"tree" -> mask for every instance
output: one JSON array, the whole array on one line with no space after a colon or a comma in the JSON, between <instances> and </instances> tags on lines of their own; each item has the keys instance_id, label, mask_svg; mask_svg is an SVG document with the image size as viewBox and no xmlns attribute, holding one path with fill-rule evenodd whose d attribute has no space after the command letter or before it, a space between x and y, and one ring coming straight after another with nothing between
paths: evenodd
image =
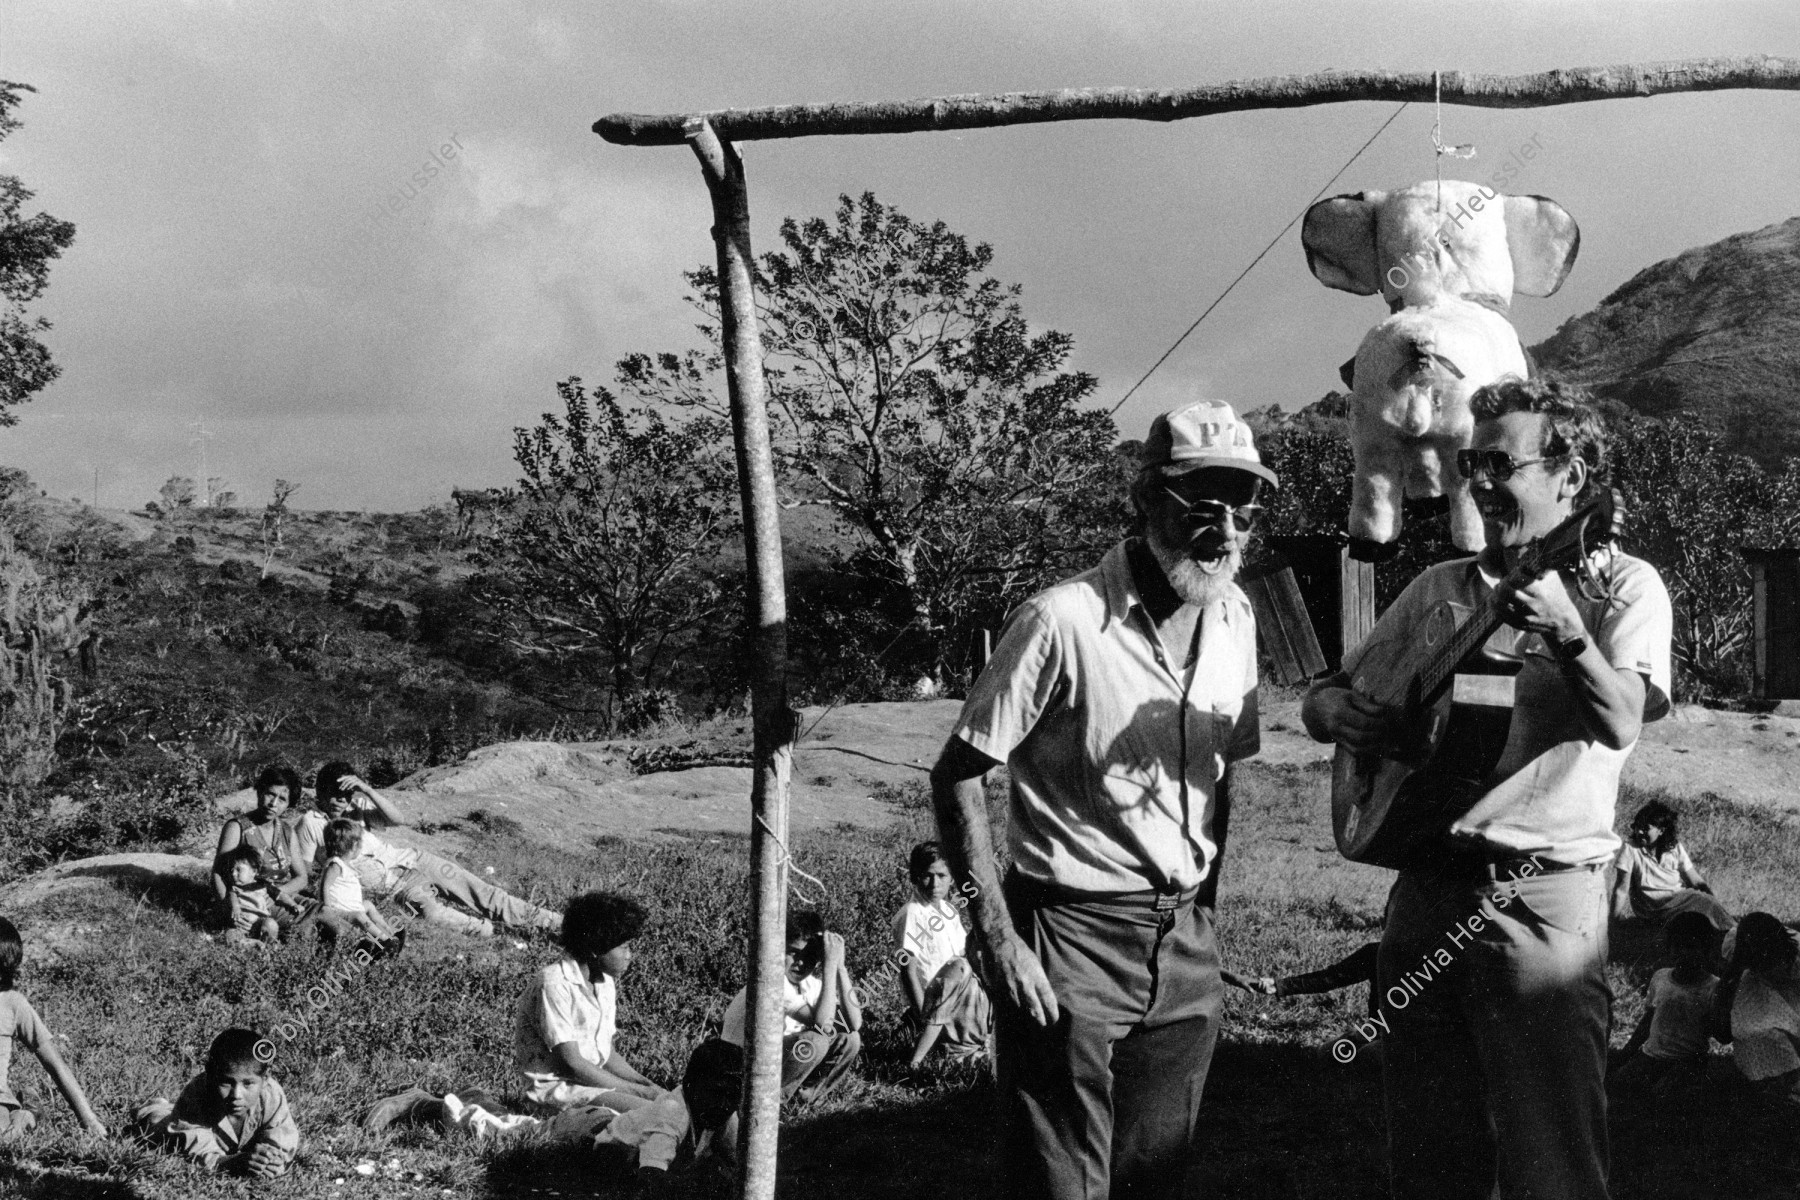
<instances>
[{"instance_id":1,"label":"tree","mask_svg":"<svg viewBox=\"0 0 1800 1200\"><path fill-rule=\"evenodd\" d=\"M70 698L69 684L60 672L60 664L76 651L84 637L80 589L43 577L31 557L18 548L9 534L0 529L0 793L39 783L50 767L63 712Z\"/></svg>"},{"instance_id":2,"label":"tree","mask_svg":"<svg viewBox=\"0 0 1800 1200\"><path fill-rule=\"evenodd\" d=\"M845 563L893 602L898 627L919 637L911 655L923 670L953 667L974 621L997 622L1021 597L1088 561L1126 522L1111 451L1117 434L1108 414L1081 406L1098 384L1091 374L1062 370L1074 346L1071 336L1052 330L1032 334L1020 309L1021 288L988 276L992 247L973 245L940 222L923 225L865 193L858 201L842 195L834 219L784 220L779 231L784 248L761 256L755 281L767 363L776 464L788 503L824 505L857 534L859 546ZM716 351L630 356L619 363L621 384L645 400L725 415L721 360ZM702 268L686 274L710 344L717 345L718 282L714 270Z\"/></svg>"},{"instance_id":3,"label":"tree","mask_svg":"<svg viewBox=\"0 0 1800 1200\"><path fill-rule=\"evenodd\" d=\"M659 685L733 599L732 590L716 578L714 561L735 528L735 478L722 424L706 416L676 422L648 407L627 409L604 387L585 393L580 378L558 384L564 414L545 414L535 429L515 429L514 456L523 474L518 486L497 496L495 529L480 542L474 593L500 615L505 638L515 649L574 670L605 691L609 719L631 710L651 716L641 696Z\"/></svg>"},{"instance_id":4,"label":"tree","mask_svg":"<svg viewBox=\"0 0 1800 1200\"><path fill-rule=\"evenodd\" d=\"M180 510L190 509L195 505L197 494L194 482L190 477L172 476L159 488L160 508L162 512L171 516Z\"/></svg>"},{"instance_id":5,"label":"tree","mask_svg":"<svg viewBox=\"0 0 1800 1200\"><path fill-rule=\"evenodd\" d=\"M38 298L47 286L49 264L74 242L75 226L42 212L26 218L21 209L34 195L16 176L0 175L0 426L16 424L14 408L51 383L61 372L38 337L52 327L45 317L30 318L25 307ZM0 79L0 140L22 125L12 114L23 93L36 91L28 85Z\"/></svg>"},{"instance_id":6,"label":"tree","mask_svg":"<svg viewBox=\"0 0 1800 1200\"><path fill-rule=\"evenodd\" d=\"M260 533L263 550L263 559L259 578L265 579L269 576L275 556L283 543L283 530L290 512L286 502L300 486L278 477L273 484L271 501L264 509L260 524Z\"/></svg>"}]
</instances>

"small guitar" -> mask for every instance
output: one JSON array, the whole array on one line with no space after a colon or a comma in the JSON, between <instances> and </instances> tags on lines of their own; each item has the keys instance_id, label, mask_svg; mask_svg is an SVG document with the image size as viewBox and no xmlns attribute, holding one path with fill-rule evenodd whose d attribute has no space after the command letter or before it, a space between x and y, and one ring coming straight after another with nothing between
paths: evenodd
<instances>
[{"instance_id":1,"label":"small guitar","mask_svg":"<svg viewBox=\"0 0 1800 1200\"><path fill-rule=\"evenodd\" d=\"M1514 648L1519 638L1493 639L1504 624L1496 599L1498 588L1476 608L1449 603L1439 605L1420 628L1398 631L1384 642L1366 647L1352 685L1363 696L1402 710L1401 735L1383 752L1359 754L1339 745L1333 763L1332 816L1337 849L1349 860L1398 869L1409 865L1479 798L1505 747L1511 719L1511 679L1524 663ZM1506 582L1522 588L1549 571L1584 563L1588 554L1616 536L1622 506L1616 493L1604 492L1524 550Z\"/></svg>"}]
</instances>

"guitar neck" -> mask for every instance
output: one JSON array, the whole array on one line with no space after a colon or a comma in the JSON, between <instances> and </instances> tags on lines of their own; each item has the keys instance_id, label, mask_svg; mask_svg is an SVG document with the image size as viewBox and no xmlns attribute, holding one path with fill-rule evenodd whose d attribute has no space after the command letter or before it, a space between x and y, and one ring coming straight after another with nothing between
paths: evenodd
<instances>
[{"instance_id":1,"label":"guitar neck","mask_svg":"<svg viewBox=\"0 0 1800 1200\"><path fill-rule=\"evenodd\" d=\"M1494 595L1490 595L1473 615L1458 628L1446 644L1430 661L1419 675L1419 703L1427 704L1434 700L1448 684L1461 664L1490 636L1503 624Z\"/></svg>"}]
</instances>

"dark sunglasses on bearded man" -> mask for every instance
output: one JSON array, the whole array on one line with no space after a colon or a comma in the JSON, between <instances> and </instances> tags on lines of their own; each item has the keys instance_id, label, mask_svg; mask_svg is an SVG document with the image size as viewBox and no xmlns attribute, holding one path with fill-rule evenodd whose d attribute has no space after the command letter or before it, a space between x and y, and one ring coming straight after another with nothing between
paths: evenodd
<instances>
[{"instance_id":1,"label":"dark sunglasses on bearded man","mask_svg":"<svg viewBox=\"0 0 1800 1200\"><path fill-rule=\"evenodd\" d=\"M1163 490L1179 507L1188 523L1195 528L1220 527L1228 518L1238 532L1249 533L1261 515L1263 508L1257 501L1262 480L1245 471L1213 468L1200 470L1164 481Z\"/></svg>"}]
</instances>

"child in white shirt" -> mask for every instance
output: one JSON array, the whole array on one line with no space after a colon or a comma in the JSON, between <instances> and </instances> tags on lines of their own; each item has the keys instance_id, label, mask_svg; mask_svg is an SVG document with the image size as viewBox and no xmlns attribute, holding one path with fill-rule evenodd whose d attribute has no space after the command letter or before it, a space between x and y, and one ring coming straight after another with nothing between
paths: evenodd
<instances>
[{"instance_id":1,"label":"child in white shirt","mask_svg":"<svg viewBox=\"0 0 1800 1200\"><path fill-rule=\"evenodd\" d=\"M836 1085L860 1053L861 1007L845 964L845 947L841 935L826 930L821 916L817 912L797 911L788 914L786 968L783 986L784 1023L782 1085L783 1098L804 1105L820 1100ZM732 1045L747 1047L747 989L739 989L725 1012L720 1038Z\"/></svg>"},{"instance_id":2,"label":"child in white shirt","mask_svg":"<svg viewBox=\"0 0 1800 1200\"><path fill-rule=\"evenodd\" d=\"M94 1112L72 1070L64 1062L49 1030L23 994L15 989L15 980L23 958L23 942L15 925L0 916L0 1139L29 1132L39 1122L37 1113L21 1104L9 1088L9 1069L15 1044L33 1052L88 1132L104 1137L107 1131Z\"/></svg>"},{"instance_id":3,"label":"child in white shirt","mask_svg":"<svg viewBox=\"0 0 1800 1200\"><path fill-rule=\"evenodd\" d=\"M397 952L404 944L403 934L389 923L377 909L365 904L361 881L354 864L363 849L364 829L358 822L340 818L330 822L324 830L324 846L327 859L320 890L322 908L328 919L360 929L376 944L371 949L387 953Z\"/></svg>"},{"instance_id":4,"label":"child in white shirt","mask_svg":"<svg viewBox=\"0 0 1800 1200\"><path fill-rule=\"evenodd\" d=\"M966 957L966 931L951 898L954 882L948 863L938 843L929 841L915 846L910 855L908 871L914 894L895 915L892 926L895 961L901 964L899 983L908 1007L909 1023L919 1031L909 1066L916 1069L940 1040L953 1060L984 1053L991 1028L991 1003Z\"/></svg>"},{"instance_id":5,"label":"child in white shirt","mask_svg":"<svg viewBox=\"0 0 1800 1200\"><path fill-rule=\"evenodd\" d=\"M1614 1088L1625 1098L1635 1091L1665 1098L1676 1088L1703 1080L1720 980L1707 969L1717 936L1706 916L1693 910L1677 913L1664 929L1664 939L1675 965L1655 972L1648 988L1649 1006L1625 1048L1626 1060L1613 1077Z\"/></svg>"}]
</instances>

